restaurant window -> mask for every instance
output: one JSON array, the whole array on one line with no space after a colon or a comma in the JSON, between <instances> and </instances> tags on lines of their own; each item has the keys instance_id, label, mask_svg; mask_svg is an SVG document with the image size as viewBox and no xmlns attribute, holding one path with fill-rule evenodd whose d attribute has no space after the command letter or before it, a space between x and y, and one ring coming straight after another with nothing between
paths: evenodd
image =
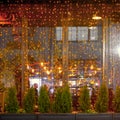
<instances>
[{"instance_id":1,"label":"restaurant window","mask_svg":"<svg viewBox=\"0 0 120 120\"><path fill-rule=\"evenodd\" d=\"M98 27L90 27L90 40L98 40Z\"/></svg>"},{"instance_id":2,"label":"restaurant window","mask_svg":"<svg viewBox=\"0 0 120 120\"><path fill-rule=\"evenodd\" d=\"M88 40L88 27L78 27L78 41L81 41Z\"/></svg>"},{"instance_id":3,"label":"restaurant window","mask_svg":"<svg viewBox=\"0 0 120 120\"><path fill-rule=\"evenodd\" d=\"M76 41L77 39L76 40L77 36L77 28L75 27L68 27L68 40L71 41Z\"/></svg>"},{"instance_id":4,"label":"restaurant window","mask_svg":"<svg viewBox=\"0 0 120 120\"><path fill-rule=\"evenodd\" d=\"M56 27L56 40L58 41L62 40L62 27Z\"/></svg>"},{"instance_id":5,"label":"restaurant window","mask_svg":"<svg viewBox=\"0 0 120 120\"><path fill-rule=\"evenodd\" d=\"M98 27L90 27L84 26L81 26L77 27L68 27L68 41L89 41L87 40L91 41L98 40ZM56 40L58 41L62 40L62 27L56 27Z\"/></svg>"}]
</instances>

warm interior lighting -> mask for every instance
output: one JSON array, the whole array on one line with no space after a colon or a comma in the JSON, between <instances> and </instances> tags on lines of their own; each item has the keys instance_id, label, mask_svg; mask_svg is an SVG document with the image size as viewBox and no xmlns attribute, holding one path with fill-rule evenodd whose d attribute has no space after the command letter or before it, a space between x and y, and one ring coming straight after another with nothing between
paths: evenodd
<instances>
[{"instance_id":1,"label":"warm interior lighting","mask_svg":"<svg viewBox=\"0 0 120 120\"><path fill-rule=\"evenodd\" d=\"M11 24L11 22L7 20L7 19L0 15L0 25L4 24L7 25Z\"/></svg>"},{"instance_id":2,"label":"warm interior lighting","mask_svg":"<svg viewBox=\"0 0 120 120\"><path fill-rule=\"evenodd\" d=\"M34 73L34 69L32 69L32 73Z\"/></svg>"},{"instance_id":3,"label":"warm interior lighting","mask_svg":"<svg viewBox=\"0 0 120 120\"><path fill-rule=\"evenodd\" d=\"M118 47L117 50L118 55L120 56L120 47Z\"/></svg>"},{"instance_id":4,"label":"warm interior lighting","mask_svg":"<svg viewBox=\"0 0 120 120\"><path fill-rule=\"evenodd\" d=\"M27 68L29 71L30 67L27 63Z\"/></svg>"},{"instance_id":5,"label":"warm interior lighting","mask_svg":"<svg viewBox=\"0 0 120 120\"><path fill-rule=\"evenodd\" d=\"M93 15L92 19L94 20L98 20L102 19L102 17L95 15Z\"/></svg>"},{"instance_id":6,"label":"warm interior lighting","mask_svg":"<svg viewBox=\"0 0 120 120\"><path fill-rule=\"evenodd\" d=\"M49 76L50 73L51 72L47 70L46 72Z\"/></svg>"},{"instance_id":7,"label":"warm interior lighting","mask_svg":"<svg viewBox=\"0 0 120 120\"><path fill-rule=\"evenodd\" d=\"M91 64L90 69L93 70L94 68L93 64L92 66Z\"/></svg>"},{"instance_id":8,"label":"warm interior lighting","mask_svg":"<svg viewBox=\"0 0 120 120\"><path fill-rule=\"evenodd\" d=\"M40 65L43 66L44 64L45 63L41 62Z\"/></svg>"},{"instance_id":9,"label":"warm interior lighting","mask_svg":"<svg viewBox=\"0 0 120 120\"><path fill-rule=\"evenodd\" d=\"M97 68L98 71L102 70L100 69L102 68Z\"/></svg>"},{"instance_id":10,"label":"warm interior lighting","mask_svg":"<svg viewBox=\"0 0 120 120\"><path fill-rule=\"evenodd\" d=\"M43 69L46 70L47 68L48 67L44 66Z\"/></svg>"}]
</instances>

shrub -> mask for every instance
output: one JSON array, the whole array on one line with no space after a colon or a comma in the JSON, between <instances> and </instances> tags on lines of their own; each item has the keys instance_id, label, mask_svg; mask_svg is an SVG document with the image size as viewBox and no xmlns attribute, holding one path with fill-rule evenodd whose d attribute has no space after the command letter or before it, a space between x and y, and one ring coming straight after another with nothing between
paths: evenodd
<instances>
[{"instance_id":1,"label":"shrub","mask_svg":"<svg viewBox=\"0 0 120 120\"><path fill-rule=\"evenodd\" d=\"M16 93L16 89L13 87L9 88L8 87L8 92L6 100L6 111L10 113L16 113L19 107L17 98Z\"/></svg>"},{"instance_id":2,"label":"shrub","mask_svg":"<svg viewBox=\"0 0 120 120\"><path fill-rule=\"evenodd\" d=\"M102 83L100 87L97 99L95 106L96 111L99 112L107 112L108 108L108 99L109 101L108 93L108 89L105 83Z\"/></svg>"},{"instance_id":3,"label":"shrub","mask_svg":"<svg viewBox=\"0 0 120 120\"><path fill-rule=\"evenodd\" d=\"M55 100L53 104L53 111L57 113L61 113L61 102L60 104L62 93L62 89L60 88L56 88L55 91Z\"/></svg>"},{"instance_id":4,"label":"shrub","mask_svg":"<svg viewBox=\"0 0 120 120\"><path fill-rule=\"evenodd\" d=\"M120 86L117 86L116 89L115 93L114 102L113 101L114 105L114 111L116 112L120 112Z\"/></svg>"},{"instance_id":5,"label":"shrub","mask_svg":"<svg viewBox=\"0 0 120 120\"><path fill-rule=\"evenodd\" d=\"M66 83L62 88L57 88L56 91L55 99L54 106L54 111L58 113L67 113L71 112L72 108L72 99L69 87Z\"/></svg>"},{"instance_id":6,"label":"shrub","mask_svg":"<svg viewBox=\"0 0 120 120\"><path fill-rule=\"evenodd\" d=\"M47 86L41 86L38 99L38 110L42 113L46 113L50 111L50 104L49 93L46 87Z\"/></svg>"},{"instance_id":7,"label":"shrub","mask_svg":"<svg viewBox=\"0 0 120 120\"><path fill-rule=\"evenodd\" d=\"M35 93L34 88L30 88L26 94L25 95L23 102L23 106L24 110L28 113L32 113L34 111L35 101Z\"/></svg>"},{"instance_id":8,"label":"shrub","mask_svg":"<svg viewBox=\"0 0 120 120\"><path fill-rule=\"evenodd\" d=\"M26 113L24 109L20 108L21 109L18 109L17 113Z\"/></svg>"},{"instance_id":9,"label":"shrub","mask_svg":"<svg viewBox=\"0 0 120 120\"><path fill-rule=\"evenodd\" d=\"M87 86L83 86L85 87L81 88L81 92L78 100L80 101L78 101L79 105L79 110L82 110L82 112L88 112L90 108L90 101L89 88L88 90Z\"/></svg>"}]
</instances>

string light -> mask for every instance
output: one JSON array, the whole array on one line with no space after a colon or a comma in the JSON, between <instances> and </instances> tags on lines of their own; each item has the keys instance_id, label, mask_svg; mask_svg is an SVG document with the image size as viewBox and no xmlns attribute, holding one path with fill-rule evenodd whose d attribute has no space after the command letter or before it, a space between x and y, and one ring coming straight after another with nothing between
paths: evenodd
<instances>
[{"instance_id":1,"label":"string light","mask_svg":"<svg viewBox=\"0 0 120 120\"><path fill-rule=\"evenodd\" d=\"M15 72L15 68L17 65L21 65L22 61L21 60L21 49L22 43L21 45L22 39L21 35L22 33L22 18L27 18L28 22L28 54L25 54L24 58L26 59L28 56L28 64L27 69L29 69L29 65L36 62L39 62L39 64L46 72L46 73L50 72L49 75L51 72L48 70L52 67L54 76L57 72L57 75L59 75L62 73L62 69L63 68L59 69L62 65L62 42L60 42L56 41L56 38L55 27L60 26L62 26L61 18L69 19L69 26L88 26L92 27L95 26L99 26L99 30L101 30L100 28L101 22L102 21L103 23L105 18L110 18L113 24L114 22L119 24L120 20L116 18L119 17L116 11L120 11L120 5L118 4L114 4L114 7L108 4L103 4L99 2L97 5L99 6L100 10L100 20L102 17L102 20L100 21L93 20L91 16L95 15L96 11L99 12L97 7L92 4L93 3L87 4L79 4L81 3L72 4L71 1L67 0L62 4L61 5L61 1L57 0L58 1L54 1L54 4L35 4L31 5L31 4L24 5L24 4L20 5L18 4L8 5L8 9L4 5L0 5L0 10L6 14L7 15L15 14L15 20L12 28L9 25L8 28L4 27L0 28L1 46L0 58L5 60L5 68L3 69L9 69L14 72ZM101 71L102 67L102 58L99 60L97 59L99 58L98 53L102 56L102 45L100 49L99 45L101 45L103 41L102 40L102 36L100 33L98 42L92 41L93 42L75 40L77 44L76 47L74 46L75 42L69 41L69 50L68 54L69 58L69 70L75 69L77 71L82 71L80 70L86 68L86 72L91 67L85 63L85 60L83 67L81 61L85 59L97 60L100 61L100 62L96 67L97 71ZM116 29L113 26L110 30L110 39L114 41L112 43L110 40L110 48L112 49L113 45L115 45L120 42L118 41L119 37L118 32L119 34L119 25L117 25ZM110 60L112 66L119 65L119 62L115 57L112 52L114 52L110 49L110 54L111 52L115 61L114 62L111 56ZM43 63L47 63L49 60L50 64L47 66ZM114 72L111 70L112 75L110 76L112 77ZM32 73L35 73L34 69L32 69ZM86 60L90 65L89 60ZM11 64L10 63L11 61L15 61ZM55 28L52 31L51 28ZM115 29L114 33L113 30L111 29ZM51 54L52 49L53 53ZM118 51L116 50L115 50L116 53ZM97 74L96 72L95 70L95 74ZM11 20L10 17L9 20ZM116 76L115 73L114 76ZM12 22L14 21L9 21ZM116 34L117 36L114 35ZM40 62L43 61L45 62ZM30 74L29 72L28 75Z\"/></svg>"}]
</instances>

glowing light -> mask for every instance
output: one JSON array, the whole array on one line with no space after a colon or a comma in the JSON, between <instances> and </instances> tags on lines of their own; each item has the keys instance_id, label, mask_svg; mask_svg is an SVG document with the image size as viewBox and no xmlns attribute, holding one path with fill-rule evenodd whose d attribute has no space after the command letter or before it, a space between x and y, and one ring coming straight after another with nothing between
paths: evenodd
<instances>
[{"instance_id":1,"label":"glowing light","mask_svg":"<svg viewBox=\"0 0 120 120\"><path fill-rule=\"evenodd\" d=\"M92 76L91 72L90 74L89 72L89 76Z\"/></svg>"},{"instance_id":2,"label":"glowing light","mask_svg":"<svg viewBox=\"0 0 120 120\"><path fill-rule=\"evenodd\" d=\"M118 47L117 50L118 55L120 56L120 47Z\"/></svg>"},{"instance_id":3,"label":"glowing light","mask_svg":"<svg viewBox=\"0 0 120 120\"><path fill-rule=\"evenodd\" d=\"M94 84L97 86L100 84L96 83Z\"/></svg>"},{"instance_id":4,"label":"glowing light","mask_svg":"<svg viewBox=\"0 0 120 120\"><path fill-rule=\"evenodd\" d=\"M97 72L98 71L94 71L95 75Z\"/></svg>"},{"instance_id":5,"label":"glowing light","mask_svg":"<svg viewBox=\"0 0 120 120\"><path fill-rule=\"evenodd\" d=\"M58 67L59 71L61 68L62 67Z\"/></svg>"},{"instance_id":6,"label":"glowing light","mask_svg":"<svg viewBox=\"0 0 120 120\"><path fill-rule=\"evenodd\" d=\"M91 64L90 69L93 70L94 68L93 64L92 66Z\"/></svg>"},{"instance_id":7,"label":"glowing light","mask_svg":"<svg viewBox=\"0 0 120 120\"><path fill-rule=\"evenodd\" d=\"M36 70L32 69L32 73L34 73L34 71Z\"/></svg>"},{"instance_id":8,"label":"glowing light","mask_svg":"<svg viewBox=\"0 0 120 120\"><path fill-rule=\"evenodd\" d=\"M43 66L44 64L45 63L41 62L40 65Z\"/></svg>"},{"instance_id":9,"label":"glowing light","mask_svg":"<svg viewBox=\"0 0 120 120\"><path fill-rule=\"evenodd\" d=\"M28 64L27 63L27 68L29 71L29 67L30 68Z\"/></svg>"},{"instance_id":10,"label":"glowing light","mask_svg":"<svg viewBox=\"0 0 120 120\"><path fill-rule=\"evenodd\" d=\"M43 69L46 70L47 68L48 67L44 66Z\"/></svg>"},{"instance_id":11,"label":"glowing light","mask_svg":"<svg viewBox=\"0 0 120 120\"><path fill-rule=\"evenodd\" d=\"M40 72L36 72L36 75L40 74L38 73Z\"/></svg>"},{"instance_id":12,"label":"glowing light","mask_svg":"<svg viewBox=\"0 0 120 120\"><path fill-rule=\"evenodd\" d=\"M98 71L102 70L100 69L102 68L97 68Z\"/></svg>"},{"instance_id":13,"label":"glowing light","mask_svg":"<svg viewBox=\"0 0 120 120\"><path fill-rule=\"evenodd\" d=\"M49 76L50 73L51 72L47 70L46 72Z\"/></svg>"},{"instance_id":14,"label":"glowing light","mask_svg":"<svg viewBox=\"0 0 120 120\"><path fill-rule=\"evenodd\" d=\"M59 70L59 73L62 73L62 70Z\"/></svg>"},{"instance_id":15,"label":"glowing light","mask_svg":"<svg viewBox=\"0 0 120 120\"><path fill-rule=\"evenodd\" d=\"M102 17L95 15L93 15L92 19L94 20L98 20L102 19Z\"/></svg>"}]
</instances>

